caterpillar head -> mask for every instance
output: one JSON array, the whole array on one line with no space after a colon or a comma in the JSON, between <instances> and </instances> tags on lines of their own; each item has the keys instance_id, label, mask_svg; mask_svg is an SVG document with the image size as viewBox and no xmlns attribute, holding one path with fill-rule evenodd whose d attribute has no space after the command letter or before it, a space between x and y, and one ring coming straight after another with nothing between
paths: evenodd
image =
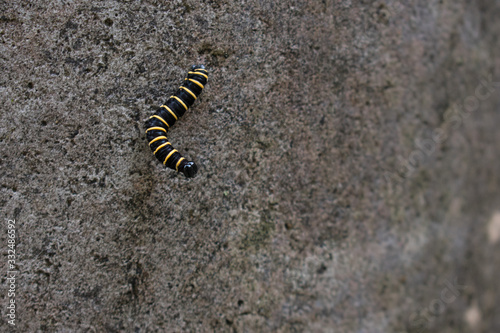
<instances>
[{"instance_id":1,"label":"caterpillar head","mask_svg":"<svg viewBox=\"0 0 500 333\"><path fill-rule=\"evenodd\" d=\"M198 170L198 169L195 163L193 162L187 162L184 166L182 170L183 173L187 178L191 178L195 176Z\"/></svg>"}]
</instances>

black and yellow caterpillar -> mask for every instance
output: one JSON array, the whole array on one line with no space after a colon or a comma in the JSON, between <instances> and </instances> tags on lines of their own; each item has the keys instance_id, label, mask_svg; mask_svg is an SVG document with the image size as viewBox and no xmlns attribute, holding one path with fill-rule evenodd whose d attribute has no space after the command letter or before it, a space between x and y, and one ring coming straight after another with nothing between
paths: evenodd
<instances>
[{"instance_id":1,"label":"black and yellow caterpillar","mask_svg":"<svg viewBox=\"0 0 500 333\"><path fill-rule=\"evenodd\" d=\"M165 104L160 107L145 123L147 140L152 151L156 158L167 167L183 173L188 178L195 176L198 169L195 163L187 160L175 149L167 139L167 133L169 128L174 125L177 120L184 115L184 114L201 93L208 80L208 73L203 65L193 65L188 73L187 77L182 85L173 96L170 97Z\"/></svg>"}]
</instances>

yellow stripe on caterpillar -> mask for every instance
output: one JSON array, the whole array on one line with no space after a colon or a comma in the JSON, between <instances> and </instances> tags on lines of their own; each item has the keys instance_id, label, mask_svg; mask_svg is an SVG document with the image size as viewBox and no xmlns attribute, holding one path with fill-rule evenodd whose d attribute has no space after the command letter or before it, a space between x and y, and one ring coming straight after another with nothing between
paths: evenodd
<instances>
[{"instance_id":1,"label":"yellow stripe on caterpillar","mask_svg":"<svg viewBox=\"0 0 500 333\"><path fill-rule=\"evenodd\" d=\"M151 130L160 130L166 133L167 132L164 128L160 127L151 127L147 129L146 132L146 133Z\"/></svg>"},{"instance_id":2,"label":"yellow stripe on caterpillar","mask_svg":"<svg viewBox=\"0 0 500 333\"><path fill-rule=\"evenodd\" d=\"M163 122L166 126L167 124L167 127L170 127L168 123L161 117L157 115L154 115L150 117L150 119L152 118L156 118Z\"/></svg>"},{"instance_id":3,"label":"yellow stripe on caterpillar","mask_svg":"<svg viewBox=\"0 0 500 333\"><path fill-rule=\"evenodd\" d=\"M188 110L188 108L184 102L179 98L176 96L172 96L169 98L173 98L176 99L179 103L183 105L186 111Z\"/></svg>"},{"instance_id":4,"label":"yellow stripe on caterpillar","mask_svg":"<svg viewBox=\"0 0 500 333\"><path fill-rule=\"evenodd\" d=\"M187 79L190 81L196 84L203 89L204 87L201 83L197 81L192 79Z\"/></svg>"},{"instance_id":5,"label":"yellow stripe on caterpillar","mask_svg":"<svg viewBox=\"0 0 500 333\"><path fill-rule=\"evenodd\" d=\"M158 147L157 148L153 153L153 154L157 154L155 153L157 152L162 148L168 145L172 145L170 144L172 143L168 142L166 143L165 143L161 145Z\"/></svg>"},{"instance_id":6,"label":"yellow stripe on caterpillar","mask_svg":"<svg viewBox=\"0 0 500 333\"><path fill-rule=\"evenodd\" d=\"M176 166L176 171L178 171L178 168L181 162L182 161L186 159L183 157L181 157L177 163Z\"/></svg>"},{"instance_id":7,"label":"yellow stripe on caterpillar","mask_svg":"<svg viewBox=\"0 0 500 333\"><path fill-rule=\"evenodd\" d=\"M167 161L169 158L170 157L176 152L178 152L177 150L173 149L167 156L164 161L163 164L165 165Z\"/></svg>"},{"instance_id":8,"label":"yellow stripe on caterpillar","mask_svg":"<svg viewBox=\"0 0 500 333\"><path fill-rule=\"evenodd\" d=\"M196 71L205 71L203 72L207 73L209 72L205 69L199 68L193 70Z\"/></svg>"},{"instance_id":9,"label":"yellow stripe on caterpillar","mask_svg":"<svg viewBox=\"0 0 500 333\"><path fill-rule=\"evenodd\" d=\"M197 72L188 72L188 74L191 74L200 75L204 77L208 80L208 76L205 74Z\"/></svg>"},{"instance_id":10,"label":"yellow stripe on caterpillar","mask_svg":"<svg viewBox=\"0 0 500 333\"><path fill-rule=\"evenodd\" d=\"M197 98L195 94L187 88L182 86L178 89L182 89L186 91L196 100Z\"/></svg>"},{"instance_id":11,"label":"yellow stripe on caterpillar","mask_svg":"<svg viewBox=\"0 0 500 333\"><path fill-rule=\"evenodd\" d=\"M174 112L168 107L166 105L162 105L159 107L162 107L166 109L168 111L169 111L172 116L177 120L178 120L178 118Z\"/></svg>"},{"instance_id":12,"label":"yellow stripe on caterpillar","mask_svg":"<svg viewBox=\"0 0 500 333\"><path fill-rule=\"evenodd\" d=\"M158 137L157 137L150 142L149 141L149 145L150 145L155 142L162 139L167 139L167 137L165 136L160 136Z\"/></svg>"}]
</instances>

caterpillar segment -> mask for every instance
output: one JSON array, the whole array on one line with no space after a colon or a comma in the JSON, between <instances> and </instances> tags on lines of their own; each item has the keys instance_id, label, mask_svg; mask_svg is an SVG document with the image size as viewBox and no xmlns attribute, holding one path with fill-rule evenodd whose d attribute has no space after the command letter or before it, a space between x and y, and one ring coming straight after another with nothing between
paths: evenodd
<instances>
[{"instance_id":1,"label":"caterpillar segment","mask_svg":"<svg viewBox=\"0 0 500 333\"><path fill-rule=\"evenodd\" d=\"M193 65L183 83L175 93L168 99L166 103L159 108L145 123L147 140L153 153L160 162L165 166L178 172L182 172L186 177L190 178L195 176L198 169L196 165L193 161L189 161L178 152L167 139L167 132L184 114L193 104L201 93L208 80L208 73L203 65Z\"/></svg>"}]
</instances>

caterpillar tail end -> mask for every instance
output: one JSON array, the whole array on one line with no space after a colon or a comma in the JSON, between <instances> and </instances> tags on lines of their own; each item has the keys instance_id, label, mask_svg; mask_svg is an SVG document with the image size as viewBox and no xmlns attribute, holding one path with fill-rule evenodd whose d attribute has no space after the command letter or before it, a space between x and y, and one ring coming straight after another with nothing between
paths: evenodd
<instances>
[{"instance_id":1,"label":"caterpillar tail end","mask_svg":"<svg viewBox=\"0 0 500 333\"><path fill-rule=\"evenodd\" d=\"M194 178L197 173L198 169L195 163L193 162L187 162L183 167L181 170L184 175L188 178Z\"/></svg>"},{"instance_id":2,"label":"caterpillar tail end","mask_svg":"<svg viewBox=\"0 0 500 333\"><path fill-rule=\"evenodd\" d=\"M206 69L204 65L200 64L198 65L192 65L190 70L193 71L197 69L204 69L204 70Z\"/></svg>"}]
</instances>

